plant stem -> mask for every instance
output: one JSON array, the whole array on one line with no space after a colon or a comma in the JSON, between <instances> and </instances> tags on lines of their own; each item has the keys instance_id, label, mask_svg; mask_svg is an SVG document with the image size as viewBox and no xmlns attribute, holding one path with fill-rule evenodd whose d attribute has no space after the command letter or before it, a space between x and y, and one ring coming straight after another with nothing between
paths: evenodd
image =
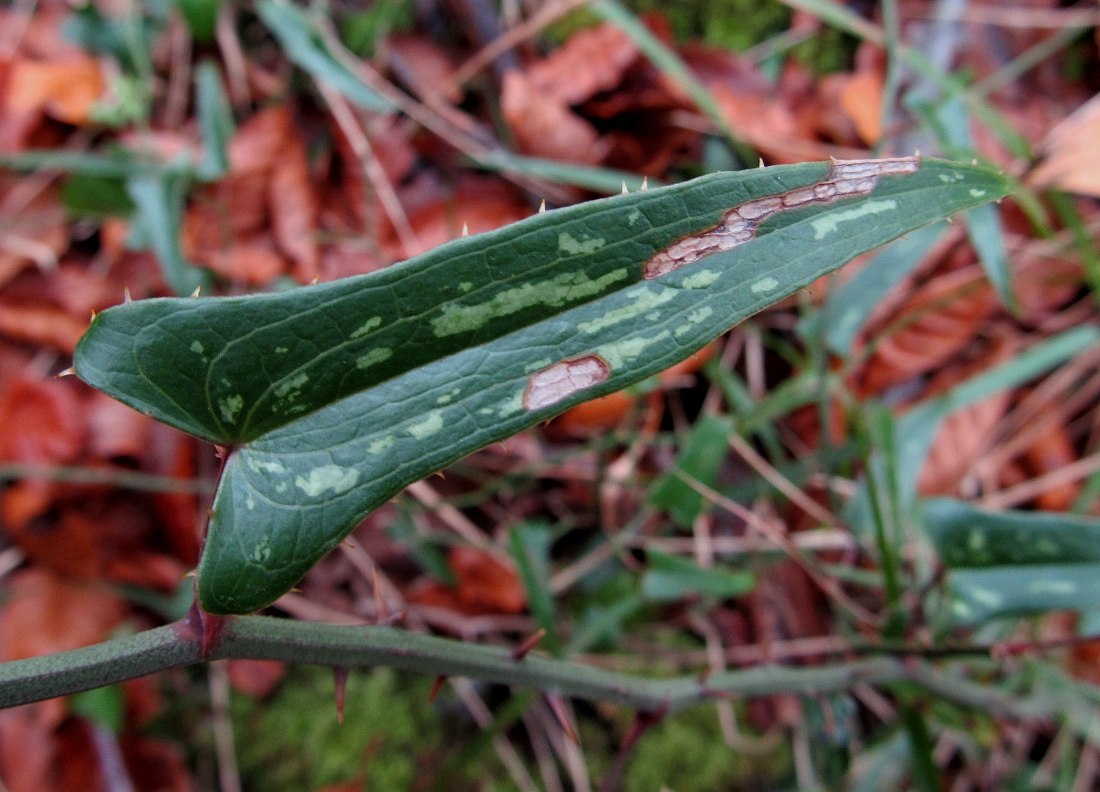
<instances>
[{"instance_id":1,"label":"plant stem","mask_svg":"<svg viewBox=\"0 0 1100 792\"><path fill-rule=\"evenodd\" d=\"M385 666L428 674L475 678L518 687L552 691L569 697L606 701L641 710L680 709L726 696L751 697L788 693L808 694L836 692L861 684L882 685L907 681L956 703L1013 718L1056 718L1062 704L1052 699L1021 699L937 670L924 661L881 657L809 668L769 666L712 675L704 684L695 675L664 679L638 677L532 654L517 662L509 649L469 643L387 627L349 627L256 616L227 618L206 659L202 657L201 638L188 620L82 649L0 664L0 707L9 707L116 683L132 678L213 659L262 659L350 668Z\"/></svg>"}]
</instances>

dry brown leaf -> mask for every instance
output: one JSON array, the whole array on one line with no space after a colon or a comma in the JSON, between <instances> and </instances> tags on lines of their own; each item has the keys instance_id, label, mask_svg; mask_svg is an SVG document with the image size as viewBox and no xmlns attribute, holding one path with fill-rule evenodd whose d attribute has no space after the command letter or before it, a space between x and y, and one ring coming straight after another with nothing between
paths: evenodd
<instances>
[{"instance_id":1,"label":"dry brown leaf","mask_svg":"<svg viewBox=\"0 0 1100 792\"><path fill-rule=\"evenodd\" d=\"M101 459L109 459L123 457L138 460L145 454L149 438L151 418L98 391L94 391L87 401L88 427L88 449L91 455Z\"/></svg>"},{"instance_id":2,"label":"dry brown leaf","mask_svg":"<svg viewBox=\"0 0 1100 792\"><path fill-rule=\"evenodd\" d=\"M315 235L317 207L309 174L305 146L300 137L295 133L290 135L280 158L273 170L269 185L269 201L273 234L278 247L294 264L294 275L301 283L308 283L318 274L319 254Z\"/></svg>"},{"instance_id":3,"label":"dry brown leaf","mask_svg":"<svg viewBox=\"0 0 1100 792\"><path fill-rule=\"evenodd\" d=\"M1046 156L1041 164L1030 173L1026 180L1028 184L1038 187L1053 186L1065 191L1100 197L1100 96L1095 96L1048 133L1039 146L1039 151Z\"/></svg>"},{"instance_id":4,"label":"dry brown leaf","mask_svg":"<svg viewBox=\"0 0 1100 792\"><path fill-rule=\"evenodd\" d=\"M4 286L25 268L35 263L44 270L56 266L59 258L70 246L68 219L59 199L56 189L51 186L42 190L17 212L0 218L0 287ZM0 174L0 182L6 199L22 181ZM0 116L0 127L5 126L3 116Z\"/></svg>"},{"instance_id":5,"label":"dry brown leaf","mask_svg":"<svg viewBox=\"0 0 1100 792\"><path fill-rule=\"evenodd\" d=\"M526 73L530 85L537 91L566 105L577 105L599 93L613 88L621 82L625 73L638 56L637 46L621 29L609 23L603 23L576 33L544 60L530 66Z\"/></svg>"},{"instance_id":6,"label":"dry brown leaf","mask_svg":"<svg viewBox=\"0 0 1100 792\"><path fill-rule=\"evenodd\" d=\"M191 777L186 758L180 747L170 742L131 735L121 737L120 743L128 772L136 789L142 792L194 792L196 787Z\"/></svg>"},{"instance_id":7,"label":"dry brown leaf","mask_svg":"<svg viewBox=\"0 0 1100 792\"><path fill-rule=\"evenodd\" d=\"M490 554L476 548L465 546L459 546L451 549L448 555L448 561L457 579L457 598L469 611L485 613L522 613L527 607L525 591L515 570Z\"/></svg>"},{"instance_id":8,"label":"dry brown leaf","mask_svg":"<svg viewBox=\"0 0 1100 792\"><path fill-rule=\"evenodd\" d=\"M917 487L922 496L957 494L961 478L991 445L997 425L1006 413L1010 402L1010 393L998 393L975 404L964 407L954 412L945 419L939 429L920 471Z\"/></svg>"},{"instance_id":9,"label":"dry brown leaf","mask_svg":"<svg viewBox=\"0 0 1100 792\"><path fill-rule=\"evenodd\" d=\"M1050 317L1076 296L1085 282L1084 268L1076 261L1038 257L1027 260L1012 275L1012 287L1020 307L1020 320L1031 325L1037 325Z\"/></svg>"},{"instance_id":10,"label":"dry brown leaf","mask_svg":"<svg viewBox=\"0 0 1100 792\"><path fill-rule=\"evenodd\" d=\"M227 152L231 175L238 176L266 171L275 165L292 130L293 122L289 108L285 105L281 104L266 108L253 115L238 128L227 146Z\"/></svg>"},{"instance_id":11,"label":"dry brown leaf","mask_svg":"<svg viewBox=\"0 0 1100 792\"><path fill-rule=\"evenodd\" d=\"M736 134L749 143L765 145L769 141L796 138L795 120L789 109L773 94L768 94L754 90L736 90L725 85L719 85L711 88L724 116Z\"/></svg>"},{"instance_id":12,"label":"dry brown leaf","mask_svg":"<svg viewBox=\"0 0 1100 792\"><path fill-rule=\"evenodd\" d=\"M104 93L105 83L100 65L95 59L86 56L55 61L18 60L12 65L7 95L6 109L19 114L42 110L54 118L69 124L80 125L88 123L91 110Z\"/></svg>"},{"instance_id":13,"label":"dry brown leaf","mask_svg":"<svg viewBox=\"0 0 1100 792\"><path fill-rule=\"evenodd\" d=\"M637 396L621 391L588 401L571 408L554 420L549 428L568 436L579 437L586 437L605 432L615 427L631 410L637 401Z\"/></svg>"},{"instance_id":14,"label":"dry brown leaf","mask_svg":"<svg viewBox=\"0 0 1100 792\"><path fill-rule=\"evenodd\" d=\"M193 260L213 270L228 279L243 283L259 285L267 284L285 272L287 263L283 257L275 248L274 240L267 236L258 236L246 240L234 241L221 250L211 250L200 248L193 251Z\"/></svg>"},{"instance_id":15,"label":"dry brown leaf","mask_svg":"<svg viewBox=\"0 0 1100 792\"><path fill-rule=\"evenodd\" d=\"M201 528L198 501L196 495L180 492L158 492L151 495L152 505L174 556L189 567L196 565L199 559ZM194 439L173 428L154 421L150 428L150 441L143 459L143 469L155 474L186 480L193 479L197 473L196 446Z\"/></svg>"},{"instance_id":16,"label":"dry brown leaf","mask_svg":"<svg viewBox=\"0 0 1100 792\"><path fill-rule=\"evenodd\" d=\"M859 379L862 393L879 393L891 386L937 368L970 343L975 332L997 308L997 298L979 267L971 266L938 276L916 289L892 316L885 331L881 327L868 329L868 337L874 339L874 349Z\"/></svg>"},{"instance_id":17,"label":"dry brown leaf","mask_svg":"<svg viewBox=\"0 0 1100 792\"><path fill-rule=\"evenodd\" d=\"M527 606L525 592L517 574L513 569L484 551L469 546L459 546L451 549L448 555L449 563L458 584L453 589L435 581L425 580L413 586L406 594L407 599L420 605L447 609L468 615L513 614L523 612Z\"/></svg>"},{"instance_id":18,"label":"dry brown leaf","mask_svg":"<svg viewBox=\"0 0 1100 792\"><path fill-rule=\"evenodd\" d=\"M13 339L55 349L71 355L78 340L88 328L90 319L76 319L64 310L46 306L26 306L0 302L0 333Z\"/></svg>"},{"instance_id":19,"label":"dry brown leaf","mask_svg":"<svg viewBox=\"0 0 1100 792\"><path fill-rule=\"evenodd\" d=\"M600 141L597 131L590 123L571 111L563 101L537 90L521 72L513 70L504 75L501 103L502 114L516 139L518 149L529 155L583 164L598 164L606 154L607 145Z\"/></svg>"},{"instance_id":20,"label":"dry brown leaf","mask_svg":"<svg viewBox=\"0 0 1100 792\"><path fill-rule=\"evenodd\" d=\"M123 600L103 587L68 582L43 569L31 569L16 573L7 584L3 605L0 609L0 656L5 661L29 658L78 648L103 641L126 616L127 608Z\"/></svg>"},{"instance_id":21,"label":"dry brown leaf","mask_svg":"<svg viewBox=\"0 0 1100 792\"><path fill-rule=\"evenodd\" d=\"M471 235L497 229L529 216L531 211L516 190L509 183L494 177L476 177L463 180L451 195L433 197L409 213L409 221L421 247L415 253L424 252L460 236L465 225ZM405 258L405 252L394 230L388 224L382 228L380 241L384 250L395 259Z\"/></svg>"},{"instance_id":22,"label":"dry brown leaf","mask_svg":"<svg viewBox=\"0 0 1100 792\"><path fill-rule=\"evenodd\" d=\"M228 675L230 683L236 691L255 697L266 697L275 689L285 676L287 669L286 664L278 661L256 660L229 660L228 665Z\"/></svg>"},{"instance_id":23,"label":"dry brown leaf","mask_svg":"<svg viewBox=\"0 0 1100 792\"><path fill-rule=\"evenodd\" d=\"M997 426L1007 411L1011 401L1011 392L999 392L976 403L955 411L945 419L935 436L918 478L918 490L922 495L957 494L960 480L990 447L995 438ZM955 385L1012 358L1020 346L1012 336L1001 336L994 341L992 346L975 360L941 370L929 382L922 397L928 400L945 392Z\"/></svg>"},{"instance_id":24,"label":"dry brown leaf","mask_svg":"<svg viewBox=\"0 0 1100 792\"><path fill-rule=\"evenodd\" d=\"M75 460L82 449L86 428L86 417L82 400L67 382L52 380L41 381L23 378L16 378L7 382L0 397L0 425L5 428L0 434L0 460L26 463L67 464Z\"/></svg>"},{"instance_id":25,"label":"dry brown leaf","mask_svg":"<svg viewBox=\"0 0 1100 792\"><path fill-rule=\"evenodd\" d=\"M389 55L390 66L399 79L426 102L440 101L453 105L461 104L464 94L462 88L454 83L453 77L456 67L446 52L428 38L414 34L397 34L387 38L385 45Z\"/></svg>"},{"instance_id":26,"label":"dry brown leaf","mask_svg":"<svg viewBox=\"0 0 1100 792\"><path fill-rule=\"evenodd\" d=\"M884 86L884 77L877 71L861 71L851 75L840 90L840 106L854 124L856 131L863 143L870 145L876 144L882 135L881 118L881 105Z\"/></svg>"},{"instance_id":27,"label":"dry brown leaf","mask_svg":"<svg viewBox=\"0 0 1100 792\"><path fill-rule=\"evenodd\" d=\"M58 759L53 734L57 724L65 715L63 700L55 699L29 706L0 710L0 778L9 792L58 792L54 777Z\"/></svg>"},{"instance_id":28,"label":"dry brown leaf","mask_svg":"<svg viewBox=\"0 0 1100 792\"><path fill-rule=\"evenodd\" d=\"M1032 445L1024 452L1023 460L1029 471L1036 477L1059 470L1077 461L1078 455L1064 426L1055 425L1038 437ZM1048 511L1068 511L1074 504L1082 488L1081 481L1075 481L1043 491L1034 501L1037 508Z\"/></svg>"}]
</instances>

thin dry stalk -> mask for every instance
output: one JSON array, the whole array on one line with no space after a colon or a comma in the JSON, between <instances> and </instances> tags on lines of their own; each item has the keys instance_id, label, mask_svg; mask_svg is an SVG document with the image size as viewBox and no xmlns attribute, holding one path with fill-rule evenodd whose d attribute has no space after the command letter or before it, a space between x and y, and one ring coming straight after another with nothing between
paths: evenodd
<instances>
[{"instance_id":1,"label":"thin dry stalk","mask_svg":"<svg viewBox=\"0 0 1100 792\"><path fill-rule=\"evenodd\" d=\"M321 19L319 26L322 38L329 52L343 65L354 73L370 87L415 121L438 136L453 147L476 161L480 161L493 154L500 147L494 142L483 142L427 106L395 87L368 64L356 57L344 47L338 36L327 20ZM557 203L570 203L569 192L546 182L505 172L504 176L523 188ZM480 129L478 123L470 117L467 124L472 131Z\"/></svg>"},{"instance_id":2,"label":"thin dry stalk","mask_svg":"<svg viewBox=\"0 0 1100 792\"><path fill-rule=\"evenodd\" d=\"M744 521L748 527L773 543L801 567L816 585L842 608L859 621L870 626L877 626L881 624L881 618L867 610L850 598L843 590L837 581L818 570L813 562L809 560L780 528L761 518L753 512L719 493L680 470L674 468L674 473L693 489L701 494L706 499Z\"/></svg>"},{"instance_id":3,"label":"thin dry stalk","mask_svg":"<svg viewBox=\"0 0 1100 792\"><path fill-rule=\"evenodd\" d=\"M529 19L516 25L488 44L461 65L455 72L452 78L455 86L461 86L499 56L521 43L538 35L542 30L573 10L587 4L590 0L557 0L545 4Z\"/></svg>"},{"instance_id":4,"label":"thin dry stalk","mask_svg":"<svg viewBox=\"0 0 1100 792\"><path fill-rule=\"evenodd\" d=\"M176 13L172 19L169 32L171 51L169 72L164 107L161 118L162 126L168 129L177 129L183 124L186 118L191 81L192 39L190 32L180 15Z\"/></svg>"},{"instance_id":5,"label":"thin dry stalk","mask_svg":"<svg viewBox=\"0 0 1100 792\"><path fill-rule=\"evenodd\" d=\"M540 772L546 792L565 792L553 755L549 741L538 719L530 707L523 714L522 718L530 741L535 760Z\"/></svg>"},{"instance_id":6,"label":"thin dry stalk","mask_svg":"<svg viewBox=\"0 0 1100 792\"><path fill-rule=\"evenodd\" d=\"M1004 509L1027 502L1048 491L1077 481L1090 475L1100 469L1100 453L1096 453L1039 477L1025 481L1019 484L983 498L980 504L983 508L994 510Z\"/></svg>"},{"instance_id":7,"label":"thin dry stalk","mask_svg":"<svg viewBox=\"0 0 1100 792\"><path fill-rule=\"evenodd\" d=\"M230 712L230 693L227 661L222 660L209 663L209 687L211 699L211 714L214 736L220 789L224 792L241 792L240 780L236 757L233 730Z\"/></svg>"},{"instance_id":8,"label":"thin dry stalk","mask_svg":"<svg viewBox=\"0 0 1100 792\"><path fill-rule=\"evenodd\" d=\"M231 2L222 2L218 10L215 29L215 36L225 67L229 93L232 104L238 112L246 112L251 104L247 64L240 41L237 35L235 22L236 12L236 3Z\"/></svg>"},{"instance_id":9,"label":"thin dry stalk","mask_svg":"<svg viewBox=\"0 0 1100 792\"><path fill-rule=\"evenodd\" d=\"M1073 781L1071 792L1090 792L1094 789L1097 777L1100 773L1100 749L1090 743L1086 743L1080 755L1078 769Z\"/></svg>"},{"instance_id":10,"label":"thin dry stalk","mask_svg":"<svg viewBox=\"0 0 1100 792\"><path fill-rule=\"evenodd\" d=\"M498 734L491 739L494 749L517 787L523 792L540 792L518 753L509 740L502 735ZM493 727L493 716L468 679L460 678L453 678L449 681L482 731L490 731Z\"/></svg>"},{"instance_id":11,"label":"thin dry stalk","mask_svg":"<svg viewBox=\"0 0 1100 792\"><path fill-rule=\"evenodd\" d=\"M339 93L322 83L317 84L341 131L359 160L361 168L372 187L384 212L396 231L406 257L416 256L423 249L394 189L375 154L367 136L358 123L348 103Z\"/></svg>"},{"instance_id":12,"label":"thin dry stalk","mask_svg":"<svg viewBox=\"0 0 1100 792\"><path fill-rule=\"evenodd\" d=\"M790 535L790 541L801 551L849 551L858 549L858 544L853 536L846 530L819 530L800 532ZM731 537L727 536L711 536L709 541L715 555L726 556L734 556L776 550L774 542L758 536ZM695 549L695 539L687 537L644 537L627 542L626 547L653 548L669 554L691 554Z\"/></svg>"},{"instance_id":13,"label":"thin dry stalk","mask_svg":"<svg viewBox=\"0 0 1100 792\"><path fill-rule=\"evenodd\" d=\"M732 449L740 455L749 466L792 502L816 520L835 529L842 526L835 516L807 495L784 476L737 433L732 433L729 442Z\"/></svg>"},{"instance_id":14,"label":"thin dry stalk","mask_svg":"<svg viewBox=\"0 0 1100 792\"><path fill-rule=\"evenodd\" d=\"M438 516L443 523L472 545L499 558L507 558L507 553L485 536L483 532L458 509L443 499L435 489L424 479L409 486L406 491L424 506Z\"/></svg>"},{"instance_id":15,"label":"thin dry stalk","mask_svg":"<svg viewBox=\"0 0 1100 792\"><path fill-rule=\"evenodd\" d=\"M764 756L772 753L777 749L782 738L781 728L773 728L760 737L744 734L739 729L732 701L721 699L716 702L718 718L724 741L732 749L753 756ZM706 646L707 666L711 674L726 671L726 654L717 628L711 623L697 614L693 613L689 615L689 626L703 638Z\"/></svg>"},{"instance_id":16,"label":"thin dry stalk","mask_svg":"<svg viewBox=\"0 0 1100 792\"><path fill-rule=\"evenodd\" d=\"M918 19L942 19L1002 27L1029 29L1043 29L1082 28L1093 27L1100 23L1100 12L1084 8L1062 9L1018 8L989 4L970 4L960 12L953 10L940 10L938 6L924 13L905 14Z\"/></svg>"},{"instance_id":17,"label":"thin dry stalk","mask_svg":"<svg viewBox=\"0 0 1100 792\"><path fill-rule=\"evenodd\" d=\"M531 711L539 722L553 749L569 773L571 783L576 792L591 792L591 784L586 763L578 746L567 735L558 718L544 700L536 700L531 707Z\"/></svg>"}]
</instances>

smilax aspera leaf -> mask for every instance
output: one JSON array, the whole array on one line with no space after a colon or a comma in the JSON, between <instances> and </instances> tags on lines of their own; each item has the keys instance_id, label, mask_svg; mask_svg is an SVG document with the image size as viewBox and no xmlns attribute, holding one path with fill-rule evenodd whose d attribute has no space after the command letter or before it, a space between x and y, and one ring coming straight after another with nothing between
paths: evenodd
<instances>
[{"instance_id":1,"label":"smilax aspera leaf","mask_svg":"<svg viewBox=\"0 0 1100 792\"><path fill-rule=\"evenodd\" d=\"M985 169L926 158L811 163L709 175L683 184L600 200L538 215L491 233L457 239L416 258L372 274L271 295L225 298L153 299L120 305L99 314L78 346L74 367L84 381L147 414L228 449L198 572L200 604L212 614L245 613L264 607L288 590L368 513L408 485L485 445L512 435L582 401L614 391L654 374L694 352L728 328L859 255L913 229L1007 194L1005 179Z\"/></svg>"}]
</instances>

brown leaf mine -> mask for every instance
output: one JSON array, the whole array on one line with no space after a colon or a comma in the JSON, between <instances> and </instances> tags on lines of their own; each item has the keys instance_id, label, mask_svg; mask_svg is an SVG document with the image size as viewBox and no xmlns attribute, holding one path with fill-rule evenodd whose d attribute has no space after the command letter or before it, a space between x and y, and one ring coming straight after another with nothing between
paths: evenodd
<instances>
[{"instance_id":1,"label":"brown leaf mine","mask_svg":"<svg viewBox=\"0 0 1100 792\"><path fill-rule=\"evenodd\" d=\"M919 165L918 156L903 158L855 160L833 160L828 178L816 184L775 195L749 201L728 211L718 225L708 231L683 238L665 250L656 254L643 266L644 279L657 278L711 254L732 249L753 239L760 223L779 212L816 203L821 204L830 203L840 198L869 194L874 188L879 176L914 173Z\"/></svg>"},{"instance_id":2,"label":"brown leaf mine","mask_svg":"<svg viewBox=\"0 0 1100 792\"><path fill-rule=\"evenodd\" d=\"M587 355L582 357L556 363L531 375L523 400L524 407L529 411L537 410L554 404L580 391L606 381L610 373L610 366L598 355Z\"/></svg>"}]
</instances>

